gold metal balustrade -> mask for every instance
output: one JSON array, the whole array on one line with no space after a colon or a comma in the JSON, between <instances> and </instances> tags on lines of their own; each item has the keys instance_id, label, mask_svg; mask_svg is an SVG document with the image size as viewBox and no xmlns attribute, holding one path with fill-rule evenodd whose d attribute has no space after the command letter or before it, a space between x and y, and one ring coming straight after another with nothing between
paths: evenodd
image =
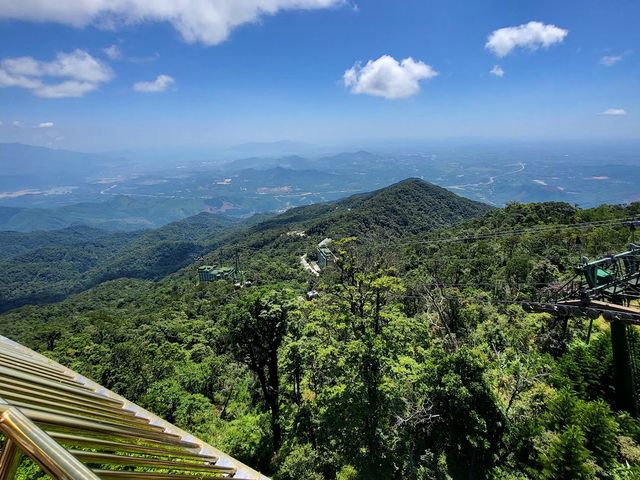
<instances>
[{"instance_id":1,"label":"gold metal balustrade","mask_svg":"<svg viewBox=\"0 0 640 480\"><path fill-rule=\"evenodd\" d=\"M0 336L0 436L5 438L0 447L0 480L14 479L24 457L28 457L51 478L59 480L202 480L225 479L268 480L266 477L202 441L75 372L19 344Z\"/></svg>"}]
</instances>

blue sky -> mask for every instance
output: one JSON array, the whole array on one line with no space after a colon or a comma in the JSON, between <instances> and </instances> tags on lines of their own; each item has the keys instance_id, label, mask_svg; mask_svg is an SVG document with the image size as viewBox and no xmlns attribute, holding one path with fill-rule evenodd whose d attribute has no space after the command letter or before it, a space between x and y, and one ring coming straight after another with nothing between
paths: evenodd
<instances>
[{"instance_id":1,"label":"blue sky","mask_svg":"<svg viewBox=\"0 0 640 480\"><path fill-rule=\"evenodd\" d=\"M640 139L640 28L640 3L634 0L572 0L538 1L488 0L189 0L174 2L167 0L56 0L0 0L0 140L93 151L235 144L245 142L287 140L323 144L411 139L424 140L475 137L491 139Z\"/></svg>"}]
</instances>

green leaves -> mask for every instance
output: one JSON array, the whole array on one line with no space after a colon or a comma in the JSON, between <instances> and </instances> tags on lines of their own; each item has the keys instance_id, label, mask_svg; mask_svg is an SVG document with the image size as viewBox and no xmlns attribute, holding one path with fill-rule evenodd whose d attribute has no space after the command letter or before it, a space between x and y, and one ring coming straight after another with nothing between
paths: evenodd
<instances>
[{"instance_id":1,"label":"green leaves","mask_svg":"<svg viewBox=\"0 0 640 480\"><path fill-rule=\"evenodd\" d=\"M595 479L595 469L593 465L590 461L590 454L585 445L586 439L581 429L573 424L565 428L561 433L553 437L547 450L543 457L543 467L542 478L552 480L586 480Z\"/></svg>"},{"instance_id":2,"label":"green leaves","mask_svg":"<svg viewBox=\"0 0 640 480\"><path fill-rule=\"evenodd\" d=\"M279 369L280 349L288 331L290 318L295 307L293 292L287 289L256 288L241 294L239 300L227 308L223 323L225 345L237 361L244 363L256 376L260 386L264 400L271 413L271 423L273 451L277 453L282 441L282 430L280 418L280 374Z\"/></svg>"},{"instance_id":3,"label":"green leaves","mask_svg":"<svg viewBox=\"0 0 640 480\"><path fill-rule=\"evenodd\" d=\"M640 421L611 410L613 396L611 350L606 325L596 324L588 345L583 342L586 331L580 320L569 321L566 337L548 314L528 314L511 300L530 300L549 284L569 277L578 251L577 235L586 254L627 242L629 232L617 227L579 231L550 228L545 231L462 242L434 242L429 240L621 217L637 213L637 206L579 211L565 204L511 205L454 229L399 241L357 230L368 226L407 233L427 210L395 206L386 214L372 219L361 198L354 198L351 205L359 210L352 219L346 209L320 208L306 240L286 235L293 223L303 221L298 210L254 229L213 253L223 259L246 248L242 263L255 285L238 290L226 282L195 285L193 267L157 283L124 279L108 282L56 305L26 308L0 316L0 329L89 376L278 479L436 479L489 478L499 480L568 478L631 479L640 466ZM300 255L318 243L312 236L329 230L361 235L333 242L339 260L310 285L298 263ZM153 257L163 265L172 256L170 245L158 245ZM321 292L318 299L303 301L310 287ZM417 229L454 218L438 215ZM187 242L178 231L167 235Z\"/></svg>"}]
</instances>

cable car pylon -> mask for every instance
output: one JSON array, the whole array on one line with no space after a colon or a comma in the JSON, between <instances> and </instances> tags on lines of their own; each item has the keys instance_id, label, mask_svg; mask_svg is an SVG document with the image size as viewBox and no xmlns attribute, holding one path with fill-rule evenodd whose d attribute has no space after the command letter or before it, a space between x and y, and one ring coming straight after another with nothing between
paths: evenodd
<instances>
[{"instance_id":1,"label":"cable car pylon","mask_svg":"<svg viewBox=\"0 0 640 480\"><path fill-rule=\"evenodd\" d=\"M601 316L610 322L616 396L618 407L637 417L639 413L640 399L638 394L640 390L640 380L635 364L632 350L635 334L632 329L634 325L640 325L640 310L637 305L640 298L640 246L631 243L627 251L613 255L609 255L591 262L583 256L574 278L560 289L552 294L555 298L550 301L524 303L525 308L532 311L545 312L567 317L572 315L588 317L590 322L587 340L591 333L593 320Z\"/></svg>"}]
</instances>

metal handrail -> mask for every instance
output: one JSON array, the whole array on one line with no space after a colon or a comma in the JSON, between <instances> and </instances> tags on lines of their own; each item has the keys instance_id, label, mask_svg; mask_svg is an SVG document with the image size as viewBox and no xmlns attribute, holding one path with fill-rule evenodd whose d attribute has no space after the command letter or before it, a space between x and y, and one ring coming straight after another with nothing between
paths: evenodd
<instances>
[{"instance_id":1,"label":"metal handrail","mask_svg":"<svg viewBox=\"0 0 640 480\"><path fill-rule=\"evenodd\" d=\"M0 480L11 478L15 474L21 452L25 454L42 468L49 475L60 480L100 480L95 474L68 451L57 443L18 409L5 403L0 403L0 429L7 439L4 450L10 450L7 454L3 450ZM17 446L21 450L15 449L13 445Z\"/></svg>"},{"instance_id":2,"label":"metal handrail","mask_svg":"<svg viewBox=\"0 0 640 480\"><path fill-rule=\"evenodd\" d=\"M5 438L0 455L0 480L13 480L24 455L28 457L53 479L60 480L136 479L225 479L270 480L264 476L206 443L71 370L0 335L0 432Z\"/></svg>"}]
</instances>

